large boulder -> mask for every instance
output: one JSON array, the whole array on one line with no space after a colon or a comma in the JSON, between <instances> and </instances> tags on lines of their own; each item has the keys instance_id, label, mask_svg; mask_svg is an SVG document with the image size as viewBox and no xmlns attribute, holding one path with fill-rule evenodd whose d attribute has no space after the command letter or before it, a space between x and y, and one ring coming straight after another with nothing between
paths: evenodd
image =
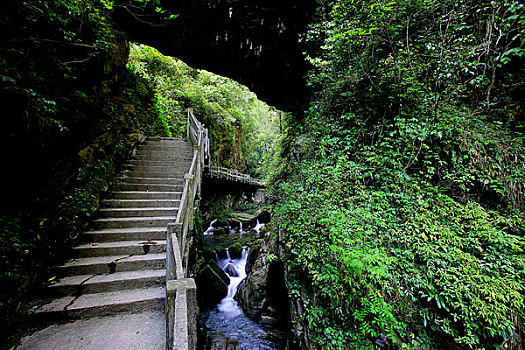
<instances>
[{"instance_id":1,"label":"large boulder","mask_svg":"<svg viewBox=\"0 0 525 350\"><path fill-rule=\"evenodd\" d=\"M239 344L236 339L230 338L223 334L218 332L212 331L214 332L208 332L207 339L207 343L206 350L234 350L238 349Z\"/></svg>"},{"instance_id":2,"label":"large boulder","mask_svg":"<svg viewBox=\"0 0 525 350\"><path fill-rule=\"evenodd\" d=\"M227 286L229 285L230 281L229 277L228 276L215 262L210 262L212 263L209 263L210 268L222 279Z\"/></svg>"},{"instance_id":3,"label":"large boulder","mask_svg":"<svg viewBox=\"0 0 525 350\"><path fill-rule=\"evenodd\" d=\"M259 244L256 244L250 247L250 250L247 258L246 271L247 274L250 274L252 271L256 261L259 255L259 251L260 251L259 245L262 240L258 240Z\"/></svg>"},{"instance_id":4,"label":"large boulder","mask_svg":"<svg viewBox=\"0 0 525 350\"><path fill-rule=\"evenodd\" d=\"M239 242L236 242L228 248L228 250L231 259L238 259L242 257L243 247Z\"/></svg>"},{"instance_id":5,"label":"large boulder","mask_svg":"<svg viewBox=\"0 0 525 350\"><path fill-rule=\"evenodd\" d=\"M255 216L257 221L258 220L261 223L267 224L268 223L271 221L271 215L270 211L266 208L262 208L258 210Z\"/></svg>"},{"instance_id":6,"label":"large boulder","mask_svg":"<svg viewBox=\"0 0 525 350\"><path fill-rule=\"evenodd\" d=\"M204 249L203 252L203 257L205 262L208 263L216 262L216 254L215 250L211 249Z\"/></svg>"},{"instance_id":7,"label":"large boulder","mask_svg":"<svg viewBox=\"0 0 525 350\"><path fill-rule=\"evenodd\" d=\"M246 227L247 226L251 226L255 225L256 221L256 216L248 213L236 212L235 212L231 214L232 221L242 222L241 223Z\"/></svg>"},{"instance_id":8,"label":"large boulder","mask_svg":"<svg viewBox=\"0 0 525 350\"><path fill-rule=\"evenodd\" d=\"M284 280L284 265L278 257L279 255L278 245L276 239L269 236L265 239L260 241L258 254L248 258L249 261L255 259L252 266L249 267L251 271L244 281L240 284L235 298L247 316L257 322L267 325L283 329L286 327L288 316L288 301L286 288ZM253 249L251 251L257 251L257 248Z\"/></svg>"},{"instance_id":9,"label":"large boulder","mask_svg":"<svg viewBox=\"0 0 525 350\"><path fill-rule=\"evenodd\" d=\"M217 268L212 267L207 263L198 273L196 278L198 299L199 299L199 304L206 308L211 308L215 306L227 295L229 280L228 276L217 266Z\"/></svg>"}]
</instances>

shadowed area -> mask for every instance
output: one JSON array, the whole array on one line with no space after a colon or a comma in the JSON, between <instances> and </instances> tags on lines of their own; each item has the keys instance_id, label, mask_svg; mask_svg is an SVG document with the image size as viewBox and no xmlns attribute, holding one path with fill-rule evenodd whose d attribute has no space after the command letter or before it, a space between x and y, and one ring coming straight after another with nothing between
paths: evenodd
<instances>
[{"instance_id":1,"label":"shadowed area","mask_svg":"<svg viewBox=\"0 0 525 350\"><path fill-rule=\"evenodd\" d=\"M154 46L165 54L177 57L194 67L208 70L218 74L227 76L242 83L258 94L259 98L283 110L302 110L310 97L304 78L308 69L302 53L305 49L298 41L298 33L305 33L307 22L314 10L314 0L293 0L289 1L267 0L209 0L187 1L162 1L164 8L180 15L165 28L157 28L137 21L126 11L117 12L118 23L126 30L131 39Z\"/></svg>"}]
</instances>

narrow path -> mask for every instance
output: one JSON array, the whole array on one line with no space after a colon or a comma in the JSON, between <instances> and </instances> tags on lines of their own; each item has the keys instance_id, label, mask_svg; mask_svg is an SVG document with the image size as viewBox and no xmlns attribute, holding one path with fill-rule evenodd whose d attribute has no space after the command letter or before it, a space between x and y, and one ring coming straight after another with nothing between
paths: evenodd
<instances>
[{"instance_id":1,"label":"narrow path","mask_svg":"<svg viewBox=\"0 0 525 350\"><path fill-rule=\"evenodd\" d=\"M112 193L112 199L103 200L97 217L92 223L92 230L84 233L83 238L87 243L76 247L74 259L57 268L59 280L46 291L54 298L34 312L34 316L46 322L54 320L56 324L23 339L18 349L130 349L159 350L165 348L165 326L166 236L168 223L175 221L179 209L184 177L191 165L193 150L191 144L181 139L151 138L144 144L123 171L118 189ZM61 323L76 320L66 324Z\"/></svg>"}]
</instances>

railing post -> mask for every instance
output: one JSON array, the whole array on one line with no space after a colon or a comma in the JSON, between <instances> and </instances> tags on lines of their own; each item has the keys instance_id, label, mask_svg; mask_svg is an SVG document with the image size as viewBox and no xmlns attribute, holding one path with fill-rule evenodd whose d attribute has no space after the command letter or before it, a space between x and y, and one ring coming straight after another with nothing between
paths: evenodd
<instances>
[{"instance_id":1,"label":"railing post","mask_svg":"<svg viewBox=\"0 0 525 350\"><path fill-rule=\"evenodd\" d=\"M187 141L191 142L190 137L190 117L191 109L188 109L187 116L187 135L186 137Z\"/></svg>"}]
</instances>

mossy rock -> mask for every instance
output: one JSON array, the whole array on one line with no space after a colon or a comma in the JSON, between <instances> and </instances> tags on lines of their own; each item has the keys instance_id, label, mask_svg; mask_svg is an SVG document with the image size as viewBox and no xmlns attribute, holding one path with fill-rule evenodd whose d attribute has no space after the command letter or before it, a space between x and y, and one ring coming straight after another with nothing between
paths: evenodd
<instances>
[{"instance_id":1,"label":"mossy rock","mask_svg":"<svg viewBox=\"0 0 525 350\"><path fill-rule=\"evenodd\" d=\"M217 220L213 225L213 227L216 227L218 229L224 227L228 227L228 220L225 218L219 218L221 219L217 219Z\"/></svg>"},{"instance_id":2,"label":"mossy rock","mask_svg":"<svg viewBox=\"0 0 525 350\"><path fill-rule=\"evenodd\" d=\"M226 249L224 248L217 248L215 251L217 255L217 256L219 259L223 259L227 258L227 256Z\"/></svg>"},{"instance_id":3,"label":"mossy rock","mask_svg":"<svg viewBox=\"0 0 525 350\"><path fill-rule=\"evenodd\" d=\"M250 249L250 251L248 255L246 267L246 273L249 274L252 270L258 257L260 250L260 248L258 244L254 244Z\"/></svg>"},{"instance_id":4,"label":"mossy rock","mask_svg":"<svg viewBox=\"0 0 525 350\"><path fill-rule=\"evenodd\" d=\"M254 215L246 213L238 212L232 213L231 220L231 221L235 221L240 222L245 226L251 226L255 225L256 221L256 217Z\"/></svg>"},{"instance_id":5,"label":"mossy rock","mask_svg":"<svg viewBox=\"0 0 525 350\"><path fill-rule=\"evenodd\" d=\"M239 229L240 227L241 222L240 221L235 219L231 219L228 223L231 228L234 229Z\"/></svg>"},{"instance_id":6,"label":"mossy rock","mask_svg":"<svg viewBox=\"0 0 525 350\"><path fill-rule=\"evenodd\" d=\"M226 285L229 285L230 281L230 280L227 274L214 262L209 264L210 268L215 271L216 274L223 280Z\"/></svg>"},{"instance_id":7,"label":"mossy rock","mask_svg":"<svg viewBox=\"0 0 525 350\"><path fill-rule=\"evenodd\" d=\"M228 248L228 250L230 254L231 259L238 259L242 257L243 246L238 242L236 242Z\"/></svg>"},{"instance_id":8,"label":"mossy rock","mask_svg":"<svg viewBox=\"0 0 525 350\"><path fill-rule=\"evenodd\" d=\"M256 219L261 223L268 224L271 220L271 215L270 211L266 208L259 209L256 215Z\"/></svg>"},{"instance_id":9,"label":"mossy rock","mask_svg":"<svg viewBox=\"0 0 525 350\"><path fill-rule=\"evenodd\" d=\"M214 262L216 262L216 254L214 250L210 249L204 249L203 254L204 261L207 263Z\"/></svg>"},{"instance_id":10,"label":"mossy rock","mask_svg":"<svg viewBox=\"0 0 525 350\"><path fill-rule=\"evenodd\" d=\"M213 235L225 235L229 233L228 228L226 227L220 226L222 227L217 228L214 232L213 230Z\"/></svg>"},{"instance_id":11,"label":"mossy rock","mask_svg":"<svg viewBox=\"0 0 525 350\"><path fill-rule=\"evenodd\" d=\"M211 308L217 305L227 294L229 279L227 284L222 276L221 278L220 273L213 268L207 263L199 272L196 279L198 296L201 307ZM224 274L220 268L218 269ZM227 275L225 279L228 279Z\"/></svg>"}]
</instances>

